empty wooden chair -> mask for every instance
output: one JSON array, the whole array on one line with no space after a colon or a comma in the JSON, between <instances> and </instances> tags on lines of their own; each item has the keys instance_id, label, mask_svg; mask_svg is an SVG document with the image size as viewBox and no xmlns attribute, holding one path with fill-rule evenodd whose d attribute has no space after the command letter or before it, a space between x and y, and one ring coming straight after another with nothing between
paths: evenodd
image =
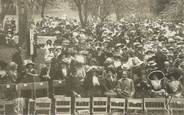
<instances>
[{"instance_id":1,"label":"empty wooden chair","mask_svg":"<svg viewBox=\"0 0 184 115\"><path fill-rule=\"evenodd\" d=\"M169 109L171 110L172 115L183 115L184 113L184 99L182 98L172 98L174 99L169 99L167 100L169 105Z\"/></svg>"},{"instance_id":2,"label":"empty wooden chair","mask_svg":"<svg viewBox=\"0 0 184 115\"><path fill-rule=\"evenodd\" d=\"M10 115L19 114L23 114L23 112L24 104L21 105L22 102L24 101L19 101L23 99L21 99L15 98L17 99L7 100L0 100L0 115Z\"/></svg>"},{"instance_id":3,"label":"empty wooden chair","mask_svg":"<svg viewBox=\"0 0 184 115\"><path fill-rule=\"evenodd\" d=\"M107 110L108 104L108 98L104 97L94 97L92 103L92 114L95 115L107 115L108 113L108 108Z\"/></svg>"},{"instance_id":4,"label":"empty wooden chair","mask_svg":"<svg viewBox=\"0 0 184 115\"><path fill-rule=\"evenodd\" d=\"M125 99L119 98L110 98L110 110L109 108L110 112L109 110L110 114L116 114L121 115L125 113L125 106L126 102L125 104Z\"/></svg>"},{"instance_id":5,"label":"empty wooden chair","mask_svg":"<svg viewBox=\"0 0 184 115\"><path fill-rule=\"evenodd\" d=\"M168 114L166 108L166 102L165 98L144 98L144 109L146 114L149 115L167 115Z\"/></svg>"},{"instance_id":6,"label":"empty wooden chair","mask_svg":"<svg viewBox=\"0 0 184 115\"><path fill-rule=\"evenodd\" d=\"M49 95L49 89L48 82L36 82L32 85L34 85L35 95L36 98L44 97L48 97Z\"/></svg>"},{"instance_id":7,"label":"empty wooden chair","mask_svg":"<svg viewBox=\"0 0 184 115\"><path fill-rule=\"evenodd\" d=\"M127 99L127 113L130 115L142 115L144 113L143 110L144 105L143 100L144 99L133 99L129 98L131 99Z\"/></svg>"},{"instance_id":8,"label":"empty wooden chair","mask_svg":"<svg viewBox=\"0 0 184 115\"><path fill-rule=\"evenodd\" d=\"M37 98L35 99L35 103L34 114L37 115L51 115L51 99L47 98Z\"/></svg>"},{"instance_id":9,"label":"empty wooden chair","mask_svg":"<svg viewBox=\"0 0 184 115\"><path fill-rule=\"evenodd\" d=\"M90 98L75 98L75 100L74 111L75 115L90 115Z\"/></svg>"},{"instance_id":10,"label":"empty wooden chair","mask_svg":"<svg viewBox=\"0 0 184 115\"><path fill-rule=\"evenodd\" d=\"M34 115L35 107L35 100L34 100L30 98L28 104L28 115Z\"/></svg>"},{"instance_id":11,"label":"empty wooden chair","mask_svg":"<svg viewBox=\"0 0 184 115\"><path fill-rule=\"evenodd\" d=\"M55 114L58 115L71 115L71 97L57 96L55 96Z\"/></svg>"},{"instance_id":12,"label":"empty wooden chair","mask_svg":"<svg viewBox=\"0 0 184 115\"><path fill-rule=\"evenodd\" d=\"M33 96L33 83L21 83L17 85L18 98L19 97L28 98L32 98Z\"/></svg>"}]
</instances>

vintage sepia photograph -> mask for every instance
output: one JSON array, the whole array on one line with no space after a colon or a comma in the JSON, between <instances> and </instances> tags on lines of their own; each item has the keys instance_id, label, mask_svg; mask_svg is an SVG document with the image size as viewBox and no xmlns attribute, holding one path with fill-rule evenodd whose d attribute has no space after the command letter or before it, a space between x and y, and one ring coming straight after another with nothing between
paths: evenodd
<instances>
[{"instance_id":1,"label":"vintage sepia photograph","mask_svg":"<svg viewBox=\"0 0 184 115\"><path fill-rule=\"evenodd\" d=\"M184 0L0 0L0 115L184 115Z\"/></svg>"}]
</instances>

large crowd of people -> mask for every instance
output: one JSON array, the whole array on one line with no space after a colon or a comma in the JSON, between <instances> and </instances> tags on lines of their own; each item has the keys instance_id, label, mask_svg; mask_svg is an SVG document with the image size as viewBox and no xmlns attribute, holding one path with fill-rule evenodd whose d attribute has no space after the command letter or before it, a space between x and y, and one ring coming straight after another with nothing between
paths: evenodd
<instances>
[{"instance_id":1,"label":"large crowd of people","mask_svg":"<svg viewBox=\"0 0 184 115\"><path fill-rule=\"evenodd\" d=\"M133 97L137 98L146 97L163 97L167 96L182 97L184 96L183 88L184 84L184 45L184 23L169 22L161 20L156 20L152 21L148 20L136 22L129 22L123 19L115 22L111 21L107 21L99 23L89 22L85 28L81 28L78 21L65 18L46 17L41 21L36 24L36 29L37 35L53 35L57 36L56 41L48 40L45 44L41 46L37 43L36 48L40 48L45 50L45 56L44 58L45 62L40 70L41 71L36 71L36 64L27 60L24 67L19 55L22 51L17 52L13 59L14 62L9 63L5 68L1 75L1 81L10 83L22 83L33 82L37 79L44 81L62 80L63 86L61 89L61 94L69 96L85 97L96 96L119 97L126 98Z\"/></svg>"},{"instance_id":2,"label":"large crowd of people","mask_svg":"<svg viewBox=\"0 0 184 115\"><path fill-rule=\"evenodd\" d=\"M0 45L2 45L15 46L14 35L15 37L16 31L16 22L14 18L12 17L6 17L4 21L3 27L2 25L0 28L0 38L1 42Z\"/></svg>"}]
</instances>

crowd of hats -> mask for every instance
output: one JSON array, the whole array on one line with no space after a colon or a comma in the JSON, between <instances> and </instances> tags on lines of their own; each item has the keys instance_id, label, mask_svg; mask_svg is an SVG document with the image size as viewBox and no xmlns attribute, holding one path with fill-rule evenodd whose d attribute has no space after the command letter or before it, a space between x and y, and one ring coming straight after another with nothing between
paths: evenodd
<instances>
[{"instance_id":1,"label":"crowd of hats","mask_svg":"<svg viewBox=\"0 0 184 115\"><path fill-rule=\"evenodd\" d=\"M57 39L54 43L54 45L59 46L67 46L70 50L67 52L71 53L75 53L77 52L85 55L92 54L92 55L96 52L101 51L106 54L106 63L112 61L110 57L118 58L122 58L126 59L132 56L137 56L140 60L145 62L149 66L153 67L157 64L153 61L148 61L159 49L168 56L168 62L174 63L173 57L175 60L179 57L183 57L182 50L183 52L184 36L184 23L182 22L178 23L174 22L169 22L161 20L156 20L152 21L150 20L146 20L138 22L129 22L125 20L121 19L120 21L107 21L99 23L89 22L85 28L81 28L80 24L78 21L66 18L50 17L47 16L41 21L37 25L37 31L39 35L56 35Z\"/></svg>"},{"instance_id":2,"label":"crowd of hats","mask_svg":"<svg viewBox=\"0 0 184 115\"><path fill-rule=\"evenodd\" d=\"M13 45L12 44L14 37L15 33L16 35L16 22L14 18L8 17L6 18L5 18L4 22L3 25L4 23L3 28L2 26L0 31L1 39L1 44Z\"/></svg>"}]
</instances>

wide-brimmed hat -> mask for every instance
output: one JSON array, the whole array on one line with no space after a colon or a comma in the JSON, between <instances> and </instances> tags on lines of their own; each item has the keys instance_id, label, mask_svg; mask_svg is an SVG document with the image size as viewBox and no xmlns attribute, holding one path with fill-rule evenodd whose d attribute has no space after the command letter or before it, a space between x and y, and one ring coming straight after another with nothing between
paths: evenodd
<instances>
[{"instance_id":1,"label":"wide-brimmed hat","mask_svg":"<svg viewBox=\"0 0 184 115\"><path fill-rule=\"evenodd\" d=\"M121 58L122 57L121 54L117 53L116 53L112 56L115 58Z\"/></svg>"},{"instance_id":2,"label":"wide-brimmed hat","mask_svg":"<svg viewBox=\"0 0 184 115\"><path fill-rule=\"evenodd\" d=\"M164 79L165 75L162 71L158 70L156 70L149 73L151 74L148 74L148 80L153 80L153 76L155 76L160 80Z\"/></svg>"},{"instance_id":3,"label":"wide-brimmed hat","mask_svg":"<svg viewBox=\"0 0 184 115\"><path fill-rule=\"evenodd\" d=\"M86 62L86 60L84 56L82 55L76 55L74 60L76 64L85 64Z\"/></svg>"},{"instance_id":4,"label":"wide-brimmed hat","mask_svg":"<svg viewBox=\"0 0 184 115\"><path fill-rule=\"evenodd\" d=\"M106 72L112 71L110 72L115 73L115 68L113 66L109 66L106 68Z\"/></svg>"},{"instance_id":5,"label":"wide-brimmed hat","mask_svg":"<svg viewBox=\"0 0 184 115\"><path fill-rule=\"evenodd\" d=\"M30 65L34 66L35 64L35 62L34 64L32 60L24 60L24 65L27 67Z\"/></svg>"},{"instance_id":6,"label":"wide-brimmed hat","mask_svg":"<svg viewBox=\"0 0 184 115\"><path fill-rule=\"evenodd\" d=\"M171 79L171 77L174 77L175 80L179 80L179 78L180 78L182 74L180 70L176 68L172 68L168 73L168 75L166 77L169 79Z\"/></svg>"},{"instance_id":7,"label":"wide-brimmed hat","mask_svg":"<svg viewBox=\"0 0 184 115\"><path fill-rule=\"evenodd\" d=\"M9 69L9 70L17 68L19 66L14 62L10 62L9 64L8 62L7 69Z\"/></svg>"}]
</instances>

